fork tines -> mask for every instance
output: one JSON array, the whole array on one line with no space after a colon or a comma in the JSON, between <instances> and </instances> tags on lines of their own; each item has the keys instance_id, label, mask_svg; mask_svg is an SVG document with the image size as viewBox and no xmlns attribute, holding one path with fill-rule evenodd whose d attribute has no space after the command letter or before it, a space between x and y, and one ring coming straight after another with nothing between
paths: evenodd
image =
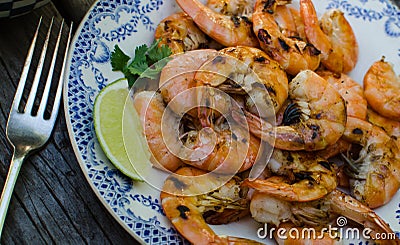
<instances>
[{"instance_id":1,"label":"fork tines","mask_svg":"<svg viewBox=\"0 0 400 245\"><path fill-rule=\"evenodd\" d=\"M6 214L19 171L26 156L32 151L44 146L49 139L53 130L60 105L63 77L72 28L70 28L66 45L64 52L58 53L64 25L64 21L61 22L60 29L57 36L55 46L50 63L43 93L39 104L37 113L33 112L35 100L37 96L38 88L41 79L46 57L46 53L48 49L54 18L52 20L46 36L35 73L30 91L24 109L19 110L23 96L23 92L26 85L35 48L42 19L41 17L30 47L28 53L14 99L9 115L6 128L6 137L15 149L0 200L0 237L3 227ZM48 102L53 76L58 79L53 106L50 110L50 116L45 116L45 113ZM54 74L57 61L59 56L61 61L61 69L59 74Z\"/></svg>"},{"instance_id":2,"label":"fork tines","mask_svg":"<svg viewBox=\"0 0 400 245\"><path fill-rule=\"evenodd\" d=\"M38 92L38 87L42 76L42 72L45 64L46 54L48 50L50 37L54 23L54 16L52 19L49 27L46 36L42 49L30 90L25 106L21 111L22 105L21 101L23 97L23 93L25 86L26 86L34 52L37 41L40 28L42 24L42 16L40 19L30 47L25 62L24 66L17 89L12 106L11 111L15 111L18 113L27 113L47 119L54 120L58 113L59 104L61 95L63 78L62 74L64 73L66 60L72 31L72 23L69 29L68 38L65 49L62 62L61 69L54 100L53 107L49 118L45 118L45 113L49 98L53 77L55 71L56 61L61 62L57 59L60 45L60 42L65 24L63 19L60 25L58 33L51 60L45 85L37 112L35 110L35 102Z\"/></svg>"}]
</instances>

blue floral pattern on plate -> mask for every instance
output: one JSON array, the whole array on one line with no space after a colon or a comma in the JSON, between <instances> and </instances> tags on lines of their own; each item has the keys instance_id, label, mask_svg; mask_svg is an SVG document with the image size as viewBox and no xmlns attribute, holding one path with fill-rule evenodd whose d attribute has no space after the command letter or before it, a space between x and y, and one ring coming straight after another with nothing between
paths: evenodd
<instances>
[{"instance_id":1,"label":"blue floral pattern on plate","mask_svg":"<svg viewBox=\"0 0 400 245\"><path fill-rule=\"evenodd\" d=\"M393 5L389 0L379 0L380 4L380 9L374 9L364 6L369 2L365 0L359 0L363 4L359 6L353 4L356 1L338 0L333 0L328 4L328 9L334 8L338 8L342 10L349 16L362 19L370 22L375 21L379 21L384 19L384 26L386 34L391 37L400 37L400 16L398 8Z\"/></svg>"},{"instance_id":2,"label":"blue floral pattern on plate","mask_svg":"<svg viewBox=\"0 0 400 245\"><path fill-rule=\"evenodd\" d=\"M144 43L148 44L152 41L154 29L160 20L170 14L177 11L176 3L172 0L99 0L92 8L82 22L76 34L70 51L64 98L64 102L69 132L75 153L84 173L95 192L111 213L122 225L128 231L139 240L147 244L182 244L186 242L172 227L166 218L161 207L158 193L145 184L135 183L121 173L107 160L98 143L94 133L92 116L95 97L102 88L123 75L112 71L109 62L110 53L116 43L132 56L135 46ZM400 11L387 0L372 1L366 0L351 1L341 0L331 0L329 1L317 1L316 6L320 10L339 8L351 19L362 20L365 24L372 23L384 31L382 35L384 40L393 43L387 47L382 55L398 61L400 54ZM400 225L400 208L396 207L382 216ZM370 57L369 64L381 57Z\"/></svg>"}]
</instances>

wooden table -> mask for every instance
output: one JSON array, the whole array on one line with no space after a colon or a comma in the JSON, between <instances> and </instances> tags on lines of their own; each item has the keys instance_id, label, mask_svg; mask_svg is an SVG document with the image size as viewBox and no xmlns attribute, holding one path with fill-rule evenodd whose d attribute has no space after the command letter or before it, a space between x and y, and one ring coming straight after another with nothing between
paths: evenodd
<instances>
[{"instance_id":1,"label":"wooden table","mask_svg":"<svg viewBox=\"0 0 400 245\"><path fill-rule=\"evenodd\" d=\"M88 243L101 244L133 244L137 243L115 220L104 207L92 190L86 180L75 157L68 135L65 120L64 114L61 110L52 138L46 147L29 158L22 168L13 194L1 240L1 244L46 244L53 243L84 244ZM49 20L54 15L58 23L63 16L68 22L73 21L78 24L94 0L54 0L54 2L27 15L9 20L0 20L0 188L4 185L12 153L12 149L6 139L5 130L8 114L31 39L40 15ZM44 36L44 30L39 35ZM394 1L399 4L400 0Z\"/></svg>"},{"instance_id":2,"label":"wooden table","mask_svg":"<svg viewBox=\"0 0 400 245\"><path fill-rule=\"evenodd\" d=\"M108 212L90 187L76 159L69 139L62 104L53 136L46 147L29 158L23 166L18 178L8 212L0 244L88 244L133 244L137 243ZM11 159L12 149L5 136L5 131L8 115L26 55L40 15L46 20L46 26L53 15L58 23L63 16L69 23L72 19L77 26L94 0L55 0L53 4L49 4L26 15L10 20L0 20L0 188L3 187ZM39 36L44 37L45 27Z\"/></svg>"}]
</instances>

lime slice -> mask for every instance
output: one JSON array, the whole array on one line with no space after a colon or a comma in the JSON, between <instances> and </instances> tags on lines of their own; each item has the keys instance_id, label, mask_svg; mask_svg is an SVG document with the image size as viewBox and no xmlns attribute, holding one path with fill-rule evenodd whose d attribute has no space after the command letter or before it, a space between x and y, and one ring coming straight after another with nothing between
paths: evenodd
<instances>
[{"instance_id":1,"label":"lime slice","mask_svg":"<svg viewBox=\"0 0 400 245\"><path fill-rule=\"evenodd\" d=\"M127 176L135 180L143 181L142 179L138 174L129 159L124 143L124 137L123 133L128 133L141 134L137 132L137 127L133 128L127 132L123 129L123 122L124 118L129 118L132 120L139 121L137 114L130 100L129 93L128 84L126 79L119 79L102 89L96 98L94 106L94 126L97 137L102 148L105 154L115 167ZM125 103L128 103L132 106L125 106ZM131 145L128 149L135 149ZM140 141L138 145L141 147Z\"/></svg>"}]
</instances>

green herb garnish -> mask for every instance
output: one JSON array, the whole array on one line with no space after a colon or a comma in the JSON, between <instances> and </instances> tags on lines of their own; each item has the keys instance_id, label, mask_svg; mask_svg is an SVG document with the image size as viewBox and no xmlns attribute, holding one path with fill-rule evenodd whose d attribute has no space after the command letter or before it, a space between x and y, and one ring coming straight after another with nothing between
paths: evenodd
<instances>
[{"instance_id":1,"label":"green herb garnish","mask_svg":"<svg viewBox=\"0 0 400 245\"><path fill-rule=\"evenodd\" d=\"M170 59L166 57L168 57L172 54L171 50L168 46L164 45L159 46L160 39L153 42L153 43L149 48L146 44L136 47L135 51L135 55L131 63L127 64L131 58L127 55L120 49L118 45L115 45L114 50L111 54L111 63L113 71L121 71L128 80L129 87L133 86L134 82L140 77L143 78L156 79L163 67L167 64Z\"/></svg>"}]
</instances>

